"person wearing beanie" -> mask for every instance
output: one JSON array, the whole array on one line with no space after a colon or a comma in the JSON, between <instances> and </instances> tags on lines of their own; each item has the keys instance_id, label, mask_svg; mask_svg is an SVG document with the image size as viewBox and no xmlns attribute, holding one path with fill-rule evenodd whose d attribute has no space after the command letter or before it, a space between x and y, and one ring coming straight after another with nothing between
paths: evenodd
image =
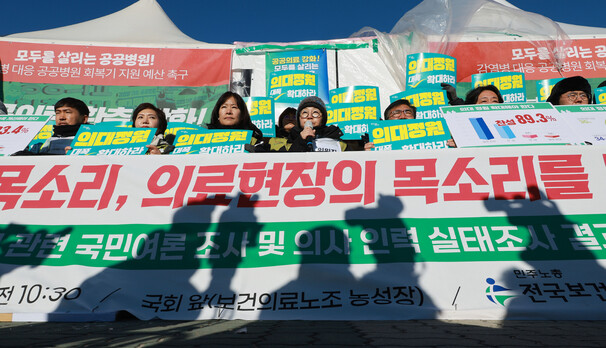
<instances>
[{"instance_id":1,"label":"person wearing beanie","mask_svg":"<svg viewBox=\"0 0 606 348\"><path fill-rule=\"evenodd\" d=\"M589 104L592 99L591 87L588 81L584 78L580 76L573 76L575 77L565 78L554 85L549 96L546 101L554 105Z\"/></svg>"},{"instance_id":2,"label":"person wearing beanie","mask_svg":"<svg viewBox=\"0 0 606 348\"><path fill-rule=\"evenodd\" d=\"M347 144L341 141L342 132L337 126L333 125L327 126L328 115L324 102L319 98L315 96L305 98L301 101L297 109L297 124L291 129L288 141L291 145L288 151L293 152L340 152L347 150Z\"/></svg>"}]
</instances>

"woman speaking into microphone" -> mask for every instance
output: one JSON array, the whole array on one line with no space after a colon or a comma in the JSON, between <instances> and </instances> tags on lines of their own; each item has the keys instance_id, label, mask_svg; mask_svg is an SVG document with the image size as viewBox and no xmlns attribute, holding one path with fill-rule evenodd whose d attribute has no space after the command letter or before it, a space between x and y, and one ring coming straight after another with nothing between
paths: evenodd
<instances>
[{"instance_id":1,"label":"woman speaking into microphone","mask_svg":"<svg viewBox=\"0 0 606 348\"><path fill-rule=\"evenodd\" d=\"M328 117L325 104L320 98L313 96L302 100L297 109L297 117L298 121L291 131L287 142L292 144L288 151L293 152L339 152L347 150L347 144L341 141L342 132L337 126L333 125L328 126L326 125Z\"/></svg>"}]
</instances>

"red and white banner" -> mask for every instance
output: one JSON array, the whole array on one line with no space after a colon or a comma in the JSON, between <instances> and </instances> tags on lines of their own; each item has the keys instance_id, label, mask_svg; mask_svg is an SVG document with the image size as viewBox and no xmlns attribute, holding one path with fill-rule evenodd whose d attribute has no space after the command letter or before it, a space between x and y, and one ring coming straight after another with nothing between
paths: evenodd
<instances>
[{"instance_id":1,"label":"red and white banner","mask_svg":"<svg viewBox=\"0 0 606 348\"><path fill-rule=\"evenodd\" d=\"M5 158L0 168L0 313L12 313L13 320L94 320L126 309L141 319L250 319L369 320L446 318L455 319L606 319L606 261L606 154L600 146L539 146L448 150L339 153L259 154L160 156L113 156L79 157L61 156Z\"/></svg>"},{"instance_id":2,"label":"red and white banner","mask_svg":"<svg viewBox=\"0 0 606 348\"><path fill-rule=\"evenodd\" d=\"M163 48L120 47L102 46L67 45L0 41L0 56L2 60L2 73L4 81L14 81L30 83L37 83L130 86L216 86L229 84L231 57L231 49Z\"/></svg>"},{"instance_id":3,"label":"red and white banner","mask_svg":"<svg viewBox=\"0 0 606 348\"><path fill-rule=\"evenodd\" d=\"M524 72L526 80L538 80L561 77L551 61L547 46L535 46L529 41L496 41L494 42L460 42L450 55L457 59L457 81L464 82L471 82L471 75L480 73L497 72ZM562 72L565 77L580 75L586 78L600 78L606 76L606 43L604 39L577 39L571 41L570 45L565 51L565 57L563 61Z\"/></svg>"}]
</instances>

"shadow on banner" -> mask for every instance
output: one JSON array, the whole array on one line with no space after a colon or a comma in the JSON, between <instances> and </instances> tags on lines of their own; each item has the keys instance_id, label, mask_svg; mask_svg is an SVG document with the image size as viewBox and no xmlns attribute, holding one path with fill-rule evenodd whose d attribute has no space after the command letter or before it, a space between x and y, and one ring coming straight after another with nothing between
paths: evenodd
<instances>
[{"instance_id":1,"label":"shadow on banner","mask_svg":"<svg viewBox=\"0 0 606 348\"><path fill-rule=\"evenodd\" d=\"M519 252L519 261L511 263L512 267L496 278L488 277L486 281L488 299L498 306L506 307L507 311L506 319L515 320L585 320L606 319L606 314L603 310L606 299L605 270L594 253L604 250L593 234L597 226L591 223L594 216L567 216L562 213L555 202L545 198L546 194L534 187L528 191L536 191L540 200L531 201L521 196L508 200L502 198L485 202L486 210L496 212L504 212L510 229L508 233L513 241L528 241L525 245L516 247Z\"/></svg>"}]
</instances>

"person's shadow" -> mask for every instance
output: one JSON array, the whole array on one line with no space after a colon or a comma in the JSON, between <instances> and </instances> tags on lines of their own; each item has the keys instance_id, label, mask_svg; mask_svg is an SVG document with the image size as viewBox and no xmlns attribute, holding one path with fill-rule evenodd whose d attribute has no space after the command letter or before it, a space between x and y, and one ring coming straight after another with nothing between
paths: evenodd
<instances>
[{"instance_id":1,"label":"person's shadow","mask_svg":"<svg viewBox=\"0 0 606 348\"><path fill-rule=\"evenodd\" d=\"M63 251L67 244L73 228L67 227L57 231L50 231L46 229L35 231L29 231L33 227L12 223L0 229L0 310L5 312L8 308L12 308L11 312L21 314L31 312L33 308L52 308L54 304L62 295L63 288L55 288L47 287L45 281L52 279L48 277L46 265L55 269L57 263L61 263L60 259L63 255Z\"/></svg>"},{"instance_id":2,"label":"person's shadow","mask_svg":"<svg viewBox=\"0 0 606 348\"><path fill-rule=\"evenodd\" d=\"M247 252L253 251L258 243L259 233L264 225L258 223L253 208L236 207L237 200L233 199L228 209L222 213L217 225L216 231L212 232L212 243L216 249L208 251L210 256L206 261L208 266L203 268L210 268L210 281L206 289L202 292L206 298L212 299L209 303L210 316L205 314L205 318L214 319L230 319L234 316L239 296L232 283L238 268L246 258ZM251 199L256 200L256 196Z\"/></svg>"},{"instance_id":3,"label":"person's shadow","mask_svg":"<svg viewBox=\"0 0 606 348\"><path fill-rule=\"evenodd\" d=\"M299 268L295 278L272 293L263 294L266 304L260 307L261 314L259 319L276 320L316 320L320 314L323 320L348 320L352 318L350 307L351 298L358 292L356 288L356 279L350 270L349 257L351 252L350 239L342 228L331 225L312 225L308 223L305 230L299 231L295 237L295 242L298 246L298 250L293 253L300 255ZM277 279L288 279L294 272L294 264L274 270Z\"/></svg>"},{"instance_id":4,"label":"person's shadow","mask_svg":"<svg viewBox=\"0 0 606 348\"><path fill-rule=\"evenodd\" d=\"M82 321L113 320L112 316L117 314L119 318L129 313L140 319L147 320L157 318L187 320L197 319L203 306L199 307L200 301L196 301L200 293L191 281L203 264L198 252L205 240L198 235L209 230L211 214L215 207L210 205L183 206L175 212L172 223L168 230L158 229L147 233L137 244L133 243L133 249L127 260L108 267L104 267L102 271L87 279L79 285L81 293L77 300L62 299L57 308L49 317L51 321Z\"/></svg>"},{"instance_id":5,"label":"person's shadow","mask_svg":"<svg viewBox=\"0 0 606 348\"><path fill-rule=\"evenodd\" d=\"M378 200L378 208L368 208L362 207L353 209L346 212L346 223L356 230L349 233L359 233L365 243L363 252L364 256L370 255L376 268L362 277L358 282L359 289L374 294L399 294L399 298L394 297L394 304L387 306L380 304L388 302L377 297L373 305L365 309L365 318L374 319L435 319L439 312L430 296L423 290L418 273L425 264L415 263L420 254L417 232L406 225L400 216L404 209L402 201L398 197L381 195ZM388 308L395 310L390 315Z\"/></svg>"},{"instance_id":6,"label":"person's shadow","mask_svg":"<svg viewBox=\"0 0 606 348\"><path fill-rule=\"evenodd\" d=\"M487 294L495 306L505 307L507 311L506 319L511 320L531 319L546 320L565 320L599 318L606 318L604 314L606 295L606 289L603 285L606 271L596 260L596 256L592 250L602 249L596 231L591 225L572 221L561 212L555 202L547 199L545 194L535 187L529 189L537 191L543 199L531 201L521 196L517 196L510 200L500 197L485 201L487 211L505 213L508 230L499 239L508 237L506 244L509 251L517 251L514 257L513 267L504 271L498 279L486 278Z\"/></svg>"},{"instance_id":7,"label":"person's shadow","mask_svg":"<svg viewBox=\"0 0 606 348\"><path fill-rule=\"evenodd\" d=\"M62 249L66 243L69 236L73 229L70 227L64 228L56 232L51 232L45 229L33 232L28 231L29 226L14 224L9 224L4 228L0 228L0 284L3 287L10 284L15 285L15 288L25 285L21 278L12 279L10 274L15 270L20 269L25 269L29 272L34 271L39 266L48 263L52 264L52 260L61 256L61 252L55 252L51 249ZM0 303L5 303L11 299L3 297L9 295L0 290Z\"/></svg>"}]
</instances>

